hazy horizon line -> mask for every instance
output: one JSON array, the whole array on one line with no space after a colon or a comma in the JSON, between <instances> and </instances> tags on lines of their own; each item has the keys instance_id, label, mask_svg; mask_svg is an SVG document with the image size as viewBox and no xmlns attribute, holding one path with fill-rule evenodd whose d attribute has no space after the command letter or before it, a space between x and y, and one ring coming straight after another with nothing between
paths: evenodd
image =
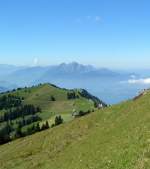
<instances>
[{"instance_id":1,"label":"hazy horizon line","mask_svg":"<svg viewBox=\"0 0 150 169\"><path fill-rule=\"evenodd\" d=\"M148 67L131 67L129 68L125 67L119 68L121 67L117 67L113 66L115 67L104 66L96 65L97 64L82 63L77 61L65 62L61 61L63 62L55 63L41 64L39 63L35 65L33 64L17 64L11 63L13 64L9 63L0 63L0 65L14 66L19 67L27 67L25 68L30 67L28 68L33 67L45 67L54 66L58 66L62 64L67 64L67 65L75 63L78 64L85 66L93 66L95 68L100 69L104 69L119 70L126 70L124 71L131 70L150 70L150 68Z\"/></svg>"}]
</instances>

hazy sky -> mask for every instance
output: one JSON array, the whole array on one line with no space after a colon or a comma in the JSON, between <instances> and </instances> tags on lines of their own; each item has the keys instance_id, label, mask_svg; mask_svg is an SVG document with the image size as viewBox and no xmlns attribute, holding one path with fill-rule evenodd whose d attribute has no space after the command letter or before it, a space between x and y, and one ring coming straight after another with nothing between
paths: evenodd
<instances>
[{"instance_id":1,"label":"hazy sky","mask_svg":"<svg viewBox=\"0 0 150 169\"><path fill-rule=\"evenodd\" d=\"M107 67L127 68L130 67L150 67L150 0L0 0L0 63L15 64L27 65L38 64L44 65L49 64L55 64L65 62L77 61L86 64L94 64L98 66Z\"/></svg>"}]
</instances>

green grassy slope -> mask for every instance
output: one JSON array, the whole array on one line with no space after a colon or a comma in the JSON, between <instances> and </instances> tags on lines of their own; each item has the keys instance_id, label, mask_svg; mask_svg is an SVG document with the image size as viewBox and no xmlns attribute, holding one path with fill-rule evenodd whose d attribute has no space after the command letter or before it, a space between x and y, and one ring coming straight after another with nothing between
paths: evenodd
<instances>
[{"instance_id":1,"label":"green grassy slope","mask_svg":"<svg viewBox=\"0 0 150 169\"><path fill-rule=\"evenodd\" d=\"M17 96L25 98L24 99L24 104L32 104L36 106L38 106L42 108L42 113L39 114L40 117L44 120L50 119L52 121L57 114L61 114L65 121L67 121L71 119L73 110L81 110L85 111L94 109L94 102L84 97L80 96L78 90L74 90L74 92L80 97L77 99L72 99L68 100L67 97L67 93L71 91L72 90L62 89L50 84L42 84L44 85L35 86L30 88L26 88L18 90L11 92L7 93ZM57 100L55 101L51 101L51 96L52 96ZM5 94L0 94L0 96L3 95Z\"/></svg>"},{"instance_id":2,"label":"green grassy slope","mask_svg":"<svg viewBox=\"0 0 150 169\"><path fill-rule=\"evenodd\" d=\"M20 139L5 145L0 146L0 168L3 169L72 169L150 169L150 92L148 92L136 100L128 101L111 107L100 110L83 117L49 130L41 132L25 138Z\"/></svg>"}]
</instances>

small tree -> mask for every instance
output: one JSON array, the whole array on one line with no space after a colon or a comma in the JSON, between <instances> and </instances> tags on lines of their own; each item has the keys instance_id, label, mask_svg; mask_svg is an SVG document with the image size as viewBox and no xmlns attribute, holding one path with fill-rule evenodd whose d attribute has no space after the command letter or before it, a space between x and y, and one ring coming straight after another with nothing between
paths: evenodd
<instances>
[{"instance_id":1,"label":"small tree","mask_svg":"<svg viewBox=\"0 0 150 169\"><path fill-rule=\"evenodd\" d=\"M51 96L51 101L56 101L55 97L53 96Z\"/></svg>"},{"instance_id":2,"label":"small tree","mask_svg":"<svg viewBox=\"0 0 150 169\"><path fill-rule=\"evenodd\" d=\"M49 128L49 124L47 120L46 122L45 127L47 130Z\"/></svg>"},{"instance_id":3,"label":"small tree","mask_svg":"<svg viewBox=\"0 0 150 169\"><path fill-rule=\"evenodd\" d=\"M70 92L68 92L67 95L68 100L72 99L76 99L76 95L74 91Z\"/></svg>"},{"instance_id":4,"label":"small tree","mask_svg":"<svg viewBox=\"0 0 150 169\"><path fill-rule=\"evenodd\" d=\"M51 126L52 128L55 127L55 124L52 124Z\"/></svg>"},{"instance_id":5,"label":"small tree","mask_svg":"<svg viewBox=\"0 0 150 169\"><path fill-rule=\"evenodd\" d=\"M18 138L23 136L22 129L21 131L21 126L19 124L16 130L16 137Z\"/></svg>"},{"instance_id":6,"label":"small tree","mask_svg":"<svg viewBox=\"0 0 150 169\"><path fill-rule=\"evenodd\" d=\"M27 129L26 135L28 135L32 134L32 128L29 126Z\"/></svg>"},{"instance_id":7,"label":"small tree","mask_svg":"<svg viewBox=\"0 0 150 169\"><path fill-rule=\"evenodd\" d=\"M0 129L0 144L3 144L8 142L11 141L10 136L10 130L7 124L6 126L5 126L1 128Z\"/></svg>"},{"instance_id":8,"label":"small tree","mask_svg":"<svg viewBox=\"0 0 150 169\"><path fill-rule=\"evenodd\" d=\"M36 130L37 132L41 130L40 127L39 123L37 123L36 128Z\"/></svg>"},{"instance_id":9,"label":"small tree","mask_svg":"<svg viewBox=\"0 0 150 169\"><path fill-rule=\"evenodd\" d=\"M61 116L59 115L60 116L56 116L55 119L55 126L59 125L63 123L63 120Z\"/></svg>"},{"instance_id":10,"label":"small tree","mask_svg":"<svg viewBox=\"0 0 150 169\"><path fill-rule=\"evenodd\" d=\"M49 125L48 121L46 121L46 123L42 125L41 130L45 130L49 128L50 128Z\"/></svg>"}]
</instances>

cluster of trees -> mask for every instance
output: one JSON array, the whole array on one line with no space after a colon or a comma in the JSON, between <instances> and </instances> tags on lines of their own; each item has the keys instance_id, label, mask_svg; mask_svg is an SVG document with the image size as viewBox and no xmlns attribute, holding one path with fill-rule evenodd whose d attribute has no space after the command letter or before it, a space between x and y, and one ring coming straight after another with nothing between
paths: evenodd
<instances>
[{"instance_id":1,"label":"cluster of trees","mask_svg":"<svg viewBox=\"0 0 150 169\"><path fill-rule=\"evenodd\" d=\"M0 118L0 122L8 121L9 120L13 120L19 117L23 117L29 115L35 115L37 113L41 112L41 108L40 107L36 107L33 105L23 105L25 106L20 105L22 106L11 109L7 110L4 114L5 115L1 115Z\"/></svg>"},{"instance_id":2,"label":"cluster of trees","mask_svg":"<svg viewBox=\"0 0 150 169\"><path fill-rule=\"evenodd\" d=\"M34 134L34 133L42 131L50 128L48 121L47 121L40 126L39 122L37 121L42 120L36 115L34 115L29 118L25 119L24 116L21 120L17 121L16 122L17 127L15 129L12 124L14 122L10 121L7 121L5 125L1 128L0 129L0 144L4 144L14 139L27 136L28 135ZM55 123L50 126L53 127L59 125L63 123L63 119L60 115L55 117ZM27 125L29 125L27 128L26 131L24 131L23 133L22 128ZM15 132L14 133L13 137L11 137L11 132ZM32 124L30 125L28 124ZM34 122L36 123L33 123Z\"/></svg>"},{"instance_id":3,"label":"cluster of trees","mask_svg":"<svg viewBox=\"0 0 150 169\"><path fill-rule=\"evenodd\" d=\"M22 128L23 127L27 125L31 124L35 122L43 120L37 115L32 115L28 117L27 118L23 117L21 119L16 122L16 124Z\"/></svg>"},{"instance_id":4,"label":"cluster of trees","mask_svg":"<svg viewBox=\"0 0 150 169\"><path fill-rule=\"evenodd\" d=\"M59 115L60 116L56 116L55 119L55 126L59 125L63 123L63 118Z\"/></svg>"},{"instance_id":5,"label":"cluster of trees","mask_svg":"<svg viewBox=\"0 0 150 169\"><path fill-rule=\"evenodd\" d=\"M63 123L63 120L61 116L56 116L55 121L53 125L49 126L49 124L47 121L40 126L39 121L43 120L38 116L38 113L42 112L41 108L40 107L36 107L33 105L22 105L24 98L10 94L8 92L8 96L7 94L0 97L0 110L3 110L3 113L0 114L0 144L3 144L8 142L17 138L24 137L31 134L45 130L51 127L53 127L59 125ZM55 97L53 96L50 97L51 101L56 101ZM71 98L75 97L73 95L75 94L71 94L70 97ZM21 88L20 88L16 90L21 90ZM27 90L26 87L25 90Z\"/></svg>"},{"instance_id":6,"label":"cluster of trees","mask_svg":"<svg viewBox=\"0 0 150 169\"><path fill-rule=\"evenodd\" d=\"M80 110L81 111L77 111L73 112L72 116L73 115L75 117L79 117L84 116L92 112L91 111L91 110L84 111Z\"/></svg>"},{"instance_id":7,"label":"cluster of trees","mask_svg":"<svg viewBox=\"0 0 150 169\"><path fill-rule=\"evenodd\" d=\"M50 128L48 121L46 121L46 123L42 125L42 128L41 126L40 131L42 131Z\"/></svg>"},{"instance_id":8,"label":"cluster of trees","mask_svg":"<svg viewBox=\"0 0 150 169\"><path fill-rule=\"evenodd\" d=\"M34 124L28 127L26 133L25 131L24 136L30 135L40 131L41 130L40 127L39 123L35 124Z\"/></svg>"},{"instance_id":9,"label":"cluster of trees","mask_svg":"<svg viewBox=\"0 0 150 169\"><path fill-rule=\"evenodd\" d=\"M47 120L45 123L44 122L40 128L40 126L38 122L36 125L34 123L32 126L28 127L26 134L27 135L31 134L45 130L50 129L48 128L53 127L59 125L63 123L63 120L61 116L56 116L55 120L55 124L53 124L50 126Z\"/></svg>"},{"instance_id":10,"label":"cluster of trees","mask_svg":"<svg viewBox=\"0 0 150 169\"><path fill-rule=\"evenodd\" d=\"M37 132L39 132L43 130L45 130L49 128L49 125L47 121L46 124L43 124L42 127L40 127L39 122L32 124L27 127L26 131L23 132L22 130L23 128L22 129L23 125L24 127L23 122L19 121L16 128L13 128L9 122L1 128L0 129L0 145L3 144L7 143L8 142L17 138L23 137L33 134ZM13 136L11 136L11 132L13 132Z\"/></svg>"},{"instance_id":11,"label":"cluster of trees","mask_svg":"<svg viewBox=\"0 0 150 169\"><path fill-rule=\"evenodd\" d=\"M22 129L21 125L18 125L18 126L15 131L15 134L13 139L14 139L27 136L35 133L38 132L45 130L50 128L49 123L46 121L45 125L44 123L40 128L40 126L39 122L33 124L27 127L26 131L23 132ZM11 140L10 136L9 136L7 141L11 141Z\"/></svg>"},{"instance_id":12,"label":"cluster of trees","mask_svg":"<svg viewBox=\"0 0 150 169\"><path fill-rule=\"evenodd\" d=\"M63 123L63 117L62 119L61 115L55 117L55 121L54 124L51 125L51 127L54 127L59 125ZM46 121L46 123L42 125L40 131L50 128L48 121Z\"/></svg>"},{"instance_id":13,"label":"cluster of trees","mask_svg":"<svg viewBox=\"0 0 150 169\"><path fill-rule=\"evenodd\" d=\"M4 92L1 92L1 94L8 94L14 92L19 91L24 89L25 92L29 92L30 94L31 90L29 89L27 88L29 87L25 87L23 88L19 88L11 90L8 90Z\"/></svg>"},{"instance_id":14,"label":"cluster of trees","mask_svg":"<svg viewBox=\"0 0 150 169\"><path fill-rule=\"evenodd\" d=\"M0 114L0 144L2 144L7 142L13 139L18 138L23 136L28 135L28 131L27 133L22 133L22 128L25 126L41 120L37 113L43 112L42 111L40 107L36 107L33 105L23 105L22 102L24 99L25 98L14 95L7 93L9 94L2 95L0 98L0 110L2 110L4 112ZM20 88L16 90L21 90L21 88ZM12 137L13 134L13 138Z\"/></svg>"},{"instance_id":15,"label":"cluster of trees","mask_svg":"<svg viewBox=\"0 0 150 169\"><path fill-rule=\"evenodd\" d=\"M10 136L10 132L14 131L13 130L12 126L8 123L7 124L0 128L0 144L3 144L8 142L11 141Z\"/></svg>"},{"instance_id":16,"label":"cluster of trees","mask_svg":"<svg viewBox=\"0 0 150 169\"><path fill-rule=\"evenodd\" d=\"M30 135L35 133L38 132L45 130L50 128L48 121L47 120L45 124L42 124L41 128L39 122L35 124L33 124L27 128L27 131L22 135L25 136Z\"/></svg>"},{"instance_id":17,"label":"cluster of trees","mask_svg":"<svg viewBox=\"0 0 150 169\"><path fill-rule=\"evenodd\" d=\"M16 107L21 105L22 103L23 98L20 98L20 97L9 94L8 95L4 95L0 97L0 110L4 109L8 109L12 107Z\"/></svg>"},{"instance_id":18,"label":"cluster of trees","mask_svg":"<svg viewBox=\"0 0 150 169\"><path fill-rule=\"evenodd\" d=\"M73 91L71 91L67 93L67 98L68 100L73 99L79 98L78 94L77 96L76 93Z\"/></svg>"},{"instance_id":19,"label":"cluster of trees","mask_svg":"<svg viewBox=\"0 0 150 169\"><path fill-rule=\"evenodd\" d=\"M33 115L25 119L24 116L22 119L15 121L17 122L10 121L12 120L5 122L5 123L1 125L0 132L0 144L3 144L8 142L12 140L13 139L14 139L22 137L29 135L38 131L41 131L37 129L38 127L34 125L33 126L28 128L26 132L22 132L22 128L25 126L41 120L41 118L37 115ZM11 133L14 133L12 138ZM13 127L16 126L18 127ZM14 124L15 122L15 126Z\"/></svg>"}]
</instances>

